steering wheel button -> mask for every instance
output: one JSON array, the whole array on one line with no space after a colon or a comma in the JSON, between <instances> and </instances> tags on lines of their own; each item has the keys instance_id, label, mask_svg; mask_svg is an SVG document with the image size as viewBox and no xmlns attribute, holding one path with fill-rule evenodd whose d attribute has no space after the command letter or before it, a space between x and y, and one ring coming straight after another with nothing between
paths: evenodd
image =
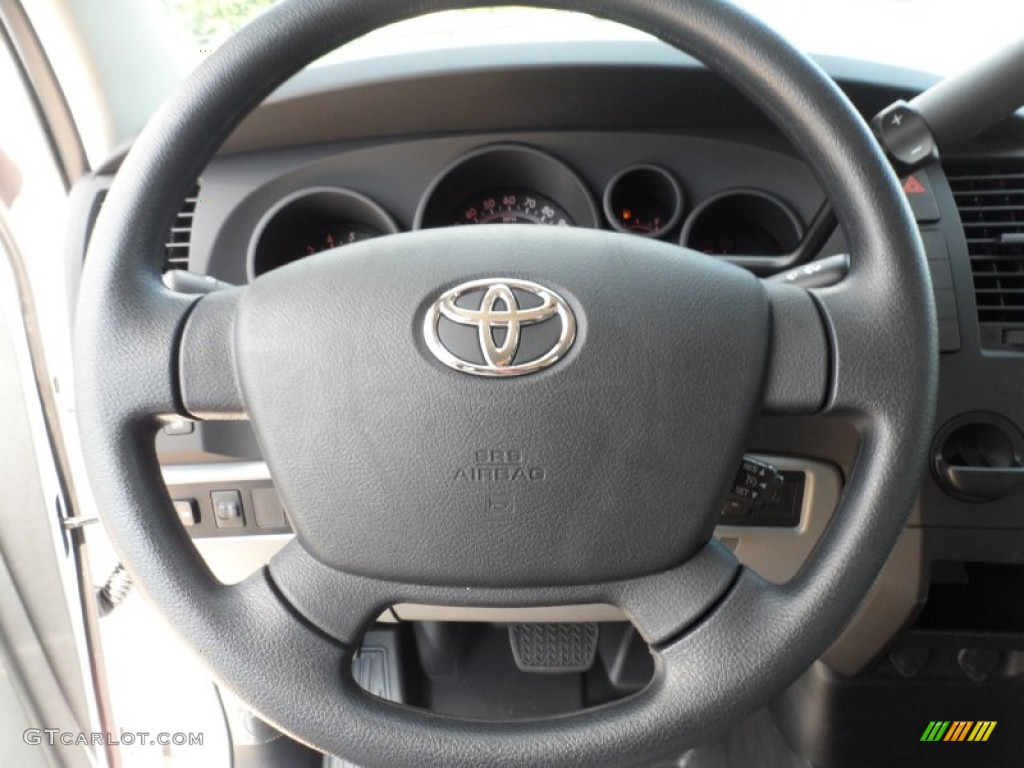
<instances>
[{"instance_id":1,"label":"steering wheel button","mask_svg":"<svg viewBox=\"0 0 1024 768\"><path fill-rule=\"evenodd\" d=\"M773 465L747 456L743 460L739 469L734 479L729 501L742 503L755 512L772 502L777 496L782 483L782 477L778 471Z\"/></svg>"},{"instance_id":2,"label":"steering wheel button","mask_svg":"<svg viewBox=\"0 0 1024 768\"><path fill-rule=\"evenodd\" d=\"M211 491L211 501L213 506L215 522L218 528L240 528L245 526L241 496L238 490Z\"/></svg>"}]
</instances>

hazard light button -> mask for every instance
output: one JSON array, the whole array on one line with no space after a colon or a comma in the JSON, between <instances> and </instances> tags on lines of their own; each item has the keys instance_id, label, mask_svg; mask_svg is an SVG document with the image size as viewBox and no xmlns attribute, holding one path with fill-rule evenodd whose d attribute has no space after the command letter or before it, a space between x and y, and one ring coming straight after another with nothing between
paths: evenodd
<instances>
[{"instance_id":1,"label":"hazard light button","mask_svg":"<svg viewBox=\"0 0 1024 768\"><path fill-rule=\"evenodd\" d=\"M919 224L938 221L940 217L939 211L931 183L926 172L918 171L902 179L903 190L907 197L916 220Z\"/></svg>"}]
</instances>

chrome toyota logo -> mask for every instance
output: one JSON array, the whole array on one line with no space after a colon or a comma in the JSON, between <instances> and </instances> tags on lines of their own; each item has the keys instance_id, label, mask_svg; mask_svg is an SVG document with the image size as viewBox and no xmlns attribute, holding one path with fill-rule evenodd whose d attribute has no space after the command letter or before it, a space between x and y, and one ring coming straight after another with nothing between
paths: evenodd
<instances>
[{"instance_id":1,"label":"chrome toyota logo","mask_svg":"<svg viewBox=\"0 0 1024 768\"><path fill-rule=\"evenodd\" d=\"M457 370L474 375L495 377L524 375L542 370L562 358L574 342L576 329L575 317L567 302L553 291L533 282L511 279L485 279L464 283L442 294L428 309L424 324L424 335L428 348L443 363Z\"/></svg>"}]
</instances>

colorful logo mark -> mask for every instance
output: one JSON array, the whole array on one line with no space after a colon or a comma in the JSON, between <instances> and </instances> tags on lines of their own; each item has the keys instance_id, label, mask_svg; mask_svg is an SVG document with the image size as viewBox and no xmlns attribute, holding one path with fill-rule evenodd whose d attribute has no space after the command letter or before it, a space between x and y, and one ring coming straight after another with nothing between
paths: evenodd
<instances>
[{"instance_id":1,"label":"colorful logo mark","mask_svg":"<svg viewBox=\"0 0 1024 768\"><path fill-rule=\"evenodd\" d=\"M939 741L954 742L983 742L988 740L998 721L930 721L919 741L935 742Z\"/></svg>"}]
</instances>

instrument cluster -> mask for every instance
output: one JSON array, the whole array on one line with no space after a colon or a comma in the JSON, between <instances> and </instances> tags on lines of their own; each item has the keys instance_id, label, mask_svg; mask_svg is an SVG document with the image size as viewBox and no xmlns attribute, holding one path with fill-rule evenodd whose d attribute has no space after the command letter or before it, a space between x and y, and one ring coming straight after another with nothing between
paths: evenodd
<instances>
[{"instance_id":1,"label":"instrument cluster","mask_svg":"<svg viewBox=\"0 0 1024 768\"><path fill-rule=\"evenodd\" d=\"M761 189L747 188L730 189L691 204L681 180L665 166L646 162L624 166L607 179L598 197L573 168L550 153L522 144L498 144L479 148L455 159L434 178L421 197L412 222L412 230L465 225L512 224L606 228L636 236L673 241L686 248L723 257L779 257L796 251L804 235L804 225L791 207L778 196ZM247 268L249 279L313 254L369 239L399 233L399 226L383 206L358 191L340 187L317 186L292 193L269 208L256 226L249 248Z\"/></svg>"}]
</instances>

